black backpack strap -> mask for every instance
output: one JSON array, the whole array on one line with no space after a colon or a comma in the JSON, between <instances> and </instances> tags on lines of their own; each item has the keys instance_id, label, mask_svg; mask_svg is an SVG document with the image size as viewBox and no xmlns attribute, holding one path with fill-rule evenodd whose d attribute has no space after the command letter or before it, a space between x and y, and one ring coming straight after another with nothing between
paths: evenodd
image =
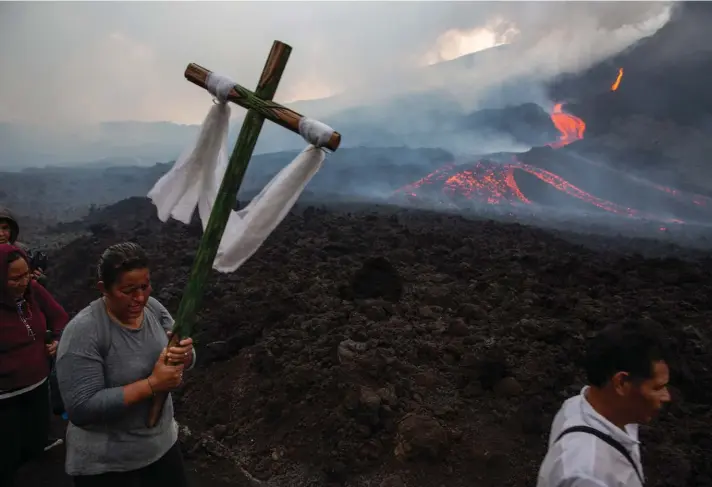
<instances>
[{"instance_id":1,"label":"black backpack strap","mask_svg":"<svg viewBox=\"0 0 712 487\"><path fill-rule=\"evenodd\" d=\"M644 485L642 474L630 453L622 444L609 435L589 426L581 425L570 427L561 432L561 433L554 442L557 442L564 436L570 433L581 432L587 433L597 437L615 449L626 458L633 468L641 484Z\"/></svg>"}]
</instances>

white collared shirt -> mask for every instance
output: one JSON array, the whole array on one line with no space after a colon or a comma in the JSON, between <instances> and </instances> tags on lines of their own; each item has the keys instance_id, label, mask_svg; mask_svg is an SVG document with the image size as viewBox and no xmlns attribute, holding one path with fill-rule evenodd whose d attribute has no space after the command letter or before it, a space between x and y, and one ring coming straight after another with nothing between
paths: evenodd
<instances>
[{"instance_id":1,"label":"white collared shirt","mask_svg":"<svg viewBox=\"0 0 712 487\"><path fill-rule=\"evenodd\" d=\"M637 424L626 425L626 432L617 427L594 410L584 396L588 387L584 387L579 395L566 400L554 418L549 439L549 448L538 474L537 487L642 487L635 470L628 460L613 447L591 434L583 432L569 433L554 443L561 433L569 427L583 425L594 428L612 437L629 451L642 476L642 468Z\"/></svg>"}]
</instances>

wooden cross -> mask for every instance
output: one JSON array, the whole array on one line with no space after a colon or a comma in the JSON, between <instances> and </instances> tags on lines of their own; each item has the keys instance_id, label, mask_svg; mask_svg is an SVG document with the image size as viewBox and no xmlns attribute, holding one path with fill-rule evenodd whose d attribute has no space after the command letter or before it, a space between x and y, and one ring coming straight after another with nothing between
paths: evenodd
<instances>
[{"instance_id":1,"label":"wooden cross","mask_svg":"<svg viewBox=\"0 0 712 487\"><path fill-rule=\"evenodd\" d=\"M292 50L291 46L275 40L254 93L238 84L229 91L228 100L248 109L237 140L231 155L217 196L193 263L189 279L179 306L172 335L168 347L175 346L182 338L191 336L194 328L195 316L203 297L203 292L214 262L223 234L236 200L237 195L265 119L269 120L299 134L299 122L304 117L292 110L272 101ZM196 64L190 63L185 70L186 79L207 90L207 79L212 72ZM155 394L148 420L148 427L154 427L159 419L168 393ZM325 147L333 151L338 149L341 138L340 133L334 132Z\"/></svg>"}]
</instances>

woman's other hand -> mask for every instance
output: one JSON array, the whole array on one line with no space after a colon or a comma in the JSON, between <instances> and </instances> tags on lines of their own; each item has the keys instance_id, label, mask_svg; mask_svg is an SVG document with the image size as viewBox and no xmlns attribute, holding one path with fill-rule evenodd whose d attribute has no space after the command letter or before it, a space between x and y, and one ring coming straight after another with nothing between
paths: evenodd
<instances>
[{"instance_id":1,"label":"woman's other hand","mask_svg":"<svg viewBox=\"0 0 712 487\"><path fill-rule=\"evenodd\" d=\"M180 363L190 367L192 361L193 343L192 338L186 338L181 340L177 346L170 347L168 350L168 358L171 363ZM173 332L167 332L170 341Z\"/></svg>"},{"instance_id":2,"label":"woman's other hand","mask_svg":"<svg viewBox=\"0 0 712 487\"><path fill-rule=\"evenodd\" d=\"M176 388L181 384L182 380L184 365L168 365L165 363L166 359L166 350L164 349L155 364L151 376L148 378L149 384L154 392L167 392Z\"/></svg>"},{"instance_id":3,"label":"woman's other hand","mask_svg":"<svg viewBox=\"0 0 712 487\"><path fill-rule=\"evenodd\" d=\"M47 352L50 357L54 357L56 354L58 346L58 341L55 340L49 344L46 344L46 348Z\"/></svg>"}]
</instances>

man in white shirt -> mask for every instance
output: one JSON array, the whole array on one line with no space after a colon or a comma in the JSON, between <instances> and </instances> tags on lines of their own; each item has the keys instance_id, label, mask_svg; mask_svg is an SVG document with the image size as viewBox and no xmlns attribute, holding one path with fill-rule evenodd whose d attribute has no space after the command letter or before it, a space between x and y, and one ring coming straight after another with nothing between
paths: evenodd
<instances>
[{"instance_id":1,"label":"man in white shirt","mask_svg":"<svg viewBox=\"0 0 712 487\"><path fill-rule=\"evenodd\" d=\"M640 326L609 326L590 341L586 356L586 374L589 385L583 388L580 394L565 401L553 421L549 441L549 448L539 471L537 487L642 487L644 481L638 437L638 424L650 422L670 397L667 387L669 376L662 339L652 331Z\"/></svg>"}]
</instances>

